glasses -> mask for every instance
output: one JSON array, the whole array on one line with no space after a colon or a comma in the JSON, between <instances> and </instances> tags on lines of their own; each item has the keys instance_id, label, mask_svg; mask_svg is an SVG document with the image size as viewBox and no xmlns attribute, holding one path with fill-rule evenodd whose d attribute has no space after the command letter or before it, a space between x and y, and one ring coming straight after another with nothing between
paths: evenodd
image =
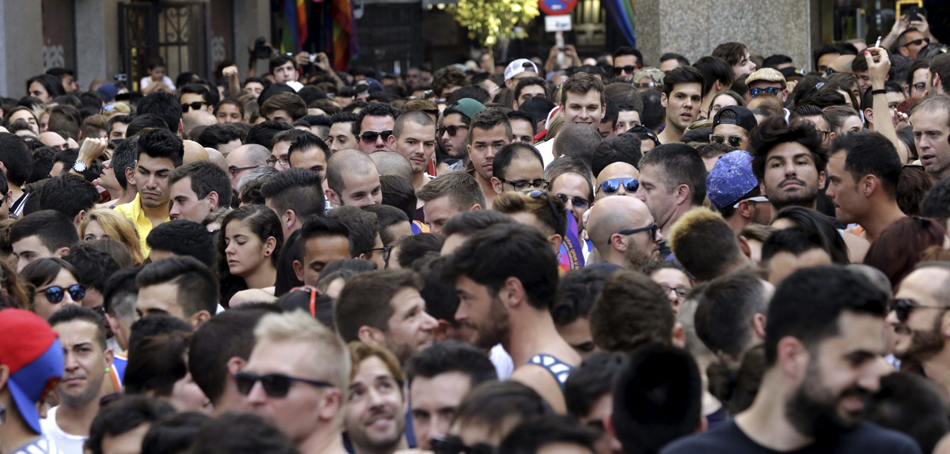
<instances>
[{"instance_id":1,"label":"glasses","mask_svg":"<svg viewBox=\"0 0 950 454\"><path fill-rule=\"evenodd\" d=\"M182 112L183 113L188 113L190 108L195 110L199 110L204 106L209 104L205 102L200 102L196 101L191 103L181 104Z\"/></svg>"},{"instance_id":2,"label":"glasses","mask_svg":"<svg viewBox=\"0 0 950 454\"><path fill-rule=\"evenodd\" d=\"M929 39L927 38L923 38L915 40L906 42L904 46L901 47L907 47L912 45L917 46L923 44L929 44Z\"/></svg>"},{"instance_id":3,"label":"glasses","mask_svg":"<svg viewBox=\"0 0 950 454\"><path fill-rule=\"evenodd\" d=\"M276 163L280 163L281 166L289 166L289 160L286 158L281 158L279 159L271 157L266 160L267 165L273 167Z\"/></svg>"},{"instance_id":4,"label":"glasses","mask_svg":"<svg viewBox=\"0 0 950 454\"><path fill-rule=\"evenodd\" d=\"M433 450L435 454L493 454L495 451L494 447L483 443L479 443L473 446L464 445L460 437L454 436L434 437L431 442Z\"/></svg>"},{"instance_id":5,"label":"glasses","mask_svg":"<svg viewBox=\"0 0 950 454\"><path fill-rule=\"evenodd\" d=\"M570 197L564 194L556 194L554 195L566 205L569 200L572 203L573 207L582 209L587 207L591 202L587 199L580 197Z\"/></svg>"},{"instance_id":6,"label":"glasses","mask_svg":"<svg viewBox=\"0 0 950 454\"><path fill-rule=\"evenodd\" d=\"M766 88L754 88L749 90L750 95L754 98L760 94L765 93L773 95L777 95L781 89L778 87L768 87Z\"/></svg>"},{"instance_id":7,"label":"glasses","mask_svg":"<svg viewBox=\"0 0 950 454\"><path fill-rule=\"evenodd\" d=\"M52 286L42 289L37 290L38 293L42 293L50 303L60 303L63 299L67 291L73 300L74 301L80 301L84 298L86 290L85 286L81 284L75 284L65 289L60 286Z\"/></svg>"},{"instance_id":8,"label":"glasses","mask_svg":"<svg viewBox=\"0 0 950 454\"><path fill-rule=\"evenodd\" d=\"M737 135L731 135L727 137L721 134L710 134L709 139L710 143L721 144L728 142L728 145L734 147L740 147L742 142L745 138L741 136Z\"/></svg>"},{"instance_id":9,"label":"glasses","mask_svg":"<svg viewBox=\"0 0 950 454\"><path fill-rule=\"evenodd\" d=\"M831 132L831 131L820 130L819 128L818 132L821 134L822 140L822 141L826 141L828 139Z\"/></svg>"},{"instance_id":10,"label":"glasses","mask_svg":"<svg viewBox=\"0 0 950 454\"><path fill-rule=\"evenodd\" d=\"M254 169L259 167L261 166L249 166L245 167L229 167L228 171L233 179L237 176L237 173L245 170Z\"/></svg>"},{"instance_id":11,"label":"glasses","mask_svg":"<svg viewBox=\"0 0 950 454\"><path fill-rule=\"evenodd\" d=\"M450 126L446 127L444 126L439 129L439 135L440 137L447 132L450 136L454 137L458 131L464 129L468 131L469 127L464 125L460 125L458 126Z\"/></svg>"},{"instance_id":12,"label":"glasses","mask_svg":"<svg viewBox=\"0 0 950 454\"><path fill-rule=\"evenodd\" d=\"M512 180L498 179L504 184L509 184L514 187L515 191L520 191L530 189L528 188L546 190L549 184L547 180L543 179L527 180Z\"/></svg>"},{"instance_id":13,"label":"glasses","mask_svg":"<svg viewBox=\"0 0 950 454\"><path fill-rule=\"evenodd\" d=\"M544 197L547 201L550 210L555 222L555 233L562 234L562 226L566 221L566 219L558 214L558 211L549 193L543 190L533 190L528 193L528 196L533 199Z\"/></svg>"},{"instance_id":14,"label":"glasses","mask_svg":"<svg viewBox=\"0 0 950 454\"><path fill-rule=\"evenodd\" d=\"M676 293L677 297L684 298L689 294L690 289L681 287L677 287L661 286L667 294L672 291Z\"/></svg>"},{"instance_id":15,"label":"glasses","mask_svg":"<svg viewBox=\"0 0 950 454\"><path fill-rule=\"evenodd\" d=\"M296 381L305 383L317 387L335 387L335 385L327 382L293 377L281 374L270 374L261 376L247 372L240 372L235 375L237 389L242 395L247 396L258 381L261 382L265 394L269 397L276 398L280 398L284 397L288 394L291 384Z\"/></svg>"},{"instance_id":16,"label":"glasses","mask_svg":"<svg viewBox=\"0 0 950 454\"><path fill-rule=\"evenodd\" d=\"M393 246L386 246L378 248L372 248L367 251L371 252L380 251L384 262L388 267L388 262L390 258L392 249L395 247Z\"/></svg>"},{"instance_id":17,"label":"glasses","mask_svg":"<svg viewBox=\"0 0 950 454\"><path fill-rule=\"evenodd\" d=\"M360 134L361 139L365 143L372 143L376 142L378 137L382 136L383 140L387 140L392 134L392 130L384 130L382 131L365 131Z\"/></svg>"},{"instance_id":18,"label":"glasses","mask_svg":"<svg viewBox=\"0 0 950 454\"><path fill-rule=\"evenodd\" d=\"M651 82L641 82L635 83L633 84L635 88L651 88L662 89L662 84L657 83L653 81L649 81Z\"/></svg>"},{"instance_id":19,"label":"glasses","mask_svg":"<svg viewBox=\"0 0 950 454\"><path fill-rule=\"evenodd\" d=\"M925 91L927 87L925 82L921 82L913 84L913 88L918 91L921 92Z\"/></svg>"},{"instance_id":20,"label":"glasses","mask_svg":"<svg viewBox=\"0 0 950 454\"><path fill-rule=\"evenodd\" d=\"M912 299L903 298L899 299L894 299L888 302L888 311L895 311L897 318L900 322L906 322L912 310L918 308L927 308L940 309L944 311L948 310L950 308L942 306L935 306L921 305Z\"/></svg>"},{"instance_id":21,"label":"glasses","mask_svg":"<svg viewBox=\"0 0 950 454\"><path fill-rule=\"evenodd\" d=\"M747 201L755 203L765 202L769 202L769 198L762 196L759 196L755 197L749 197L751 198L741 200L738 202L732 207L737 208L738 208L740 203L744 200Z\"/></svg>"},{"instance_id":22,"label":"glasses","mask_svg":"<svg viewBox=\"0 0 950 454\"><path fill-rule=\"evenodd\" d=\"M618 234L625 235L630 235L635 234L641 232L650 231L650 239L655 239L658 228L657 224L655 222L649 226L640 228L630 229L619 231Z\"/></svg>"},{"instance_id":23,"label":"glasses","mask_svg":"<svg viewBox=\"0 0 950 454\"><path fill-rule=\"evenodd\" d=\"M639 65L628 65L621 67L614 67L614 75L620 75L625 72L631 74L642 67Z\"/></svg>"},{"instance_id":24,"label":"glasses","mask_svg":"<svg viewBox=\"0 0 950 454\"><path fill-rule=\"evenodd\" d=\"M611 195L617 193L622 185L627 193L635 193L639 187L639 181L635 178L616 178L607 180L600 184L599 189L606 195Z\"/></svg>"}]
</instances>

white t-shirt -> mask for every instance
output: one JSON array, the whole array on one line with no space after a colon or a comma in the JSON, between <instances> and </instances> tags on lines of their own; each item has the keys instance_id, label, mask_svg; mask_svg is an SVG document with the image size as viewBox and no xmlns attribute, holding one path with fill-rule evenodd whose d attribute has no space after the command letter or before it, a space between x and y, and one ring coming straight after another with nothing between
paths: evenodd
<instances>
[{"instance_id":1,"label":"white t-shirt","mask_svg":"<svg viewBox=\"0 0 950 454\"><path fill-rule=\"evenodd\" d=\"M554 139L553 138L542 143L535 145L542 157L544 167L547 168L548 165L555 159L553 147L554 143Z\"/></svg>"},{"instance_id":2,"label":"white t-shirt","mask_svg":"<svg viewBox=\"0 0 950 454\"><path fill-rule=\"evenodd\" d=\"M15 450L10 454L63 454L57 447L55 443L44 436L40 436L21 446Z\"/></svg>"},{"instance_id":3,"label":"white t-shirt","mask_svg":"<svg viewBox=\"0 0 950 454\"><path fill-rule=\"evenodd\" d=\"M150 85L153 81L150 76L146 76L140 80L140 90L144 89ZM171 89L174 90L175 88L174 82L167 76L163 76L162 82Z\"/></svg>"},{"instance_id":4,"label":"white t-shirt","mask_svg":"<svg viewBox=\"0 0 950 454\"><path fill-rule=\"evenodd\" d=\"M41 427L44 436L54 443L54 446L59 448L63 454L84 454L83 447L85 440L89 437L69 434L62 431L56 422L56 415L58 406L48 410L46 419L41 419Z\"/></svg>"},{"instance_id":5,"label":"white t-shirt","mask_svg":"<svg viewBox=\"0 0 950 454\"><path fill-rule=\"evenodd\" d=\"M508 380L513 372L514 368L513 361L508 353L504 349L501 344L498 344L493 347L490 352L490 359L494 366L497 374L500 381Z\"/></svg>"}]
</instances>

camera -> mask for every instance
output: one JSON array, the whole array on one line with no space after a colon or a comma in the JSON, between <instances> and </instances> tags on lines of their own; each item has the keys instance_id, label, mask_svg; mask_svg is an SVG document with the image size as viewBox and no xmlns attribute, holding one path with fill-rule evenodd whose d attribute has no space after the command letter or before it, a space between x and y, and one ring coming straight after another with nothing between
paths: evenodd
<instances>
[{"instance_id":1,"label":"camera","mask_svg":"<svg viewBox=\"0 0 950 454\"><path fill-rule=\"evenodd\" d=\"M264 37L260 37L255 41L254 54L255 59L270 59L271 55L271 51L266 45L266 40Z\"/></svg>"}]
</instances>

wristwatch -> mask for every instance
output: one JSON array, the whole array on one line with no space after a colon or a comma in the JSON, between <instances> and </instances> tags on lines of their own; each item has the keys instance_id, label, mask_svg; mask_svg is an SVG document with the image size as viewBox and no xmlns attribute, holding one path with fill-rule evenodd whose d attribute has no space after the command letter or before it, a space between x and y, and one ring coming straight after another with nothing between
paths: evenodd
<instances>
[{"instance_id":1,"label":"wristwatch","mask_svg":"<svg viewBox=\"0 0 950 454\"><path fill-rule=\"evenodd\" d=\"M87 169L87 165L82 161L77 159L74 163L72 167L72 169L79 173L80 174L84 174L84 173Z\"/></svg>"}]
</instances>

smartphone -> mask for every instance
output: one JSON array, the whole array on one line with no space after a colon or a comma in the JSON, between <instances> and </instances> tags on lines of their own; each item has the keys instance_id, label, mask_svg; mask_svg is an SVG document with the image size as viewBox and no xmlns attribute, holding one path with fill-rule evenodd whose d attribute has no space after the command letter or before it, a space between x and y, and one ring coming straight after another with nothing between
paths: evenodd
<instances>
[{"instance_id":1,"label":"smartphone","mask_svg":"<svg viewBox=\"0 0 950 454\"><path fill-rule=\"evenodd\" d=\"M912 5L907 8L907 13L910 21L920 21L921 19L920 13L921 11L920 7L916 5Z\"/></svg>"}]
</instances>

